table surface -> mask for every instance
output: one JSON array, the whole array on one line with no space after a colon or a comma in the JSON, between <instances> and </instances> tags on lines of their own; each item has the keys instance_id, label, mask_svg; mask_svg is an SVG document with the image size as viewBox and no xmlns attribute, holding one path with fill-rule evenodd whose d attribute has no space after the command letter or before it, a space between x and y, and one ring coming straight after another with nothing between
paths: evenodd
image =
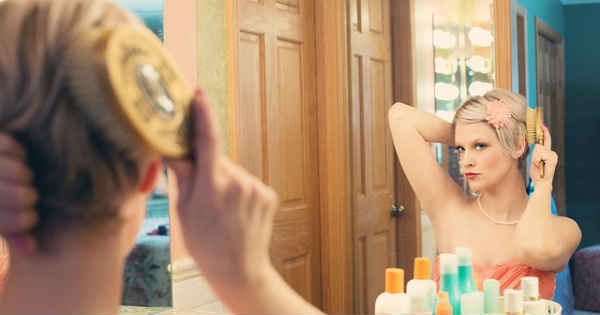
<instances>
[{"instance_id":1,"label":"table surface","mask_svg":"<svg viewBox=\"0 0 600 315\"><path fill-rule=\"evenodd\" d=\"M209 312L203 311L201 312L197 311L193 311L182 309L175 309L171 307L152 307L130 306L125 306L121 305L119 311L119 315L136 315L140 314L155 315L162 315L193 314L225 314L227 313Z\"/></svg>"}]
</instances>

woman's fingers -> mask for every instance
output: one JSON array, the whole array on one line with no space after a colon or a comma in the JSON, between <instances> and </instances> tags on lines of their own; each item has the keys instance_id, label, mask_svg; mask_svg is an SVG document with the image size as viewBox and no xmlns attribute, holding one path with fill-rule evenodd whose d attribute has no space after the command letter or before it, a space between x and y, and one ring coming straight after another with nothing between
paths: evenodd
<instances>
[{"instance_id":1,"label":"woman's fingers","mask_svg":"<svg viewBox=\"0 0 600 315\"><path fill-rule=\"evenodd\" d=\"M0 229L3 235L9 235L15 233L19 233L24 231L28 231L33 228L39 219L37 214L34 209L24 210L14 210L14 208L2 208L5 210L0 212Z\"/></svg>"},{"instance_id":2,"label":"woman's fingers","mask_svg":"<svg viewBox=\"0 0 600 315\"><path fill-rule=\"evenodd\" d=\"M551 150L552 146L552 140L551 135L547 127L543 124L542 123L542 128L544 132L544 143L543 145L546 149Z\"/></svg>"},{"instance_id":3,"label":"woman's fingers","mask_svg":"<svg viewBox=\"0 0 600 315\"><path fill-rule=\"evenodd\" d=\"M533 152L532 159L532 167L535 167L536 172L532 172L532 177L536 180L540 180L538 170L542 169L542 161L544 164L545 176L543 177L552 180L556 166L558 162L558 155L553 151L547 148L546 145L548 143L544 143L544 145L536 145Z\"/></svg>"},{"instance_id":4,"label":"woman's fingers","mask_svg":"<svg viewBox=\"0 0 600 315\"><path fill-rule=\"evenodd\" d=\"M0 180L17 184L31 184L33 180L33 175L30 169L26 166L24 161L14 157L7 156L0 152Z\"/></svg>"},{"instance_id":5,"label":"woman's fingers","mask_svg":"<svg viewBox=\"0 0 600 315\"><path fill-rule=\"evenodd\" d=\"M198 91L193 105L194 129L194 168L196 183L202 187L205 183L211 185L214 178L214 173L219 158L222 154L221 145L221 140L218 133L218 123L215 111L203 92Z\"/></svg>"},{"instance_id":6,"label":"woman's fingers","mask_svg":"<svg viewBox=\"0 0 600 315\"><path fill-rule=\"evenodd\" d=\"M0 133L0 155L4 157L11 157L17 160L25 161L27 157L25 150L21 144L16 141L13 137L6 133Z\"/></svg>"},{"instance_id":7,"label":"woman's fingers","mask_svg":"<svg viewBox=\"0 0 600 315\"><path fill-rule=\"evenodd\" d=\"M32 235L28 234L24 234L18 233L20 234L12 234L6 235L5 239L11 249L22 254L28 255L34 253L37 248L37 243L34 239Z\"/></svg>"}]
</instances>

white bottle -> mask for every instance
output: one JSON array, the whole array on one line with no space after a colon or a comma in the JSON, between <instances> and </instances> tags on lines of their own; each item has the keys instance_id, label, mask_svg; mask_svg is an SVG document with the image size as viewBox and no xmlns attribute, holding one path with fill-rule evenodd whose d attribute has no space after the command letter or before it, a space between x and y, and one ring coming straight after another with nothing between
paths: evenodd
<instances>
[{"instance_id":1,"label":"white bottle","mask_svg":"<svg viewBox=\"0 0 600 315\"><path fill-rule=\"evenodd\" d=\"M518 290L506 289L504 292L504 315L523 315L523 296L522 291Z\"/></svg>"},{"instance_id":2,"label":"white bottle","mask_svg":"<svg viewBox=\"0 0 600 315\"><path fill-rule=\"evenodd\" d=\"M474 292L466 293L461 296L461 315L480 315L484 314L484 292Z\"/></svg>"},{"instance_id":3,"label":"white bottle","mask_svg":"<svg viewBox=\"0 0 600 315\"><path fill-rule=\"evenodd\" d=\"M494 279L487 279L483 282L484 296L484 314L493 314L502 313L503 305L503 301L501 302L502 306L500 309L498 300L500 296L500 284L498 280Z\"/></svg>"},{"instance_id":4,"label":"white bottle","mask_svg":"<svg viewBox=\"0 0 600 315\"><path fill-rule=\"evenodd\" d=\"M416 257L414 263L414 279L409 281L407 284L407 294L411 296L412 304L411 314L432 314L434 311L437 287L435 282L430 279L430 263L429 259L422 257Z\"/></svg>"},{"instance_id":5,"label":"white bottle","mask_svg":"<svg viewBox=\"0 0 600 315\"><path fill-rule=\"evenodd\" d=\"M524 314L529 315L548 314L547 304L540 300L538 301L525 301L523 304Z\"/></svg>"},{"instance_id":6,"label":"white bottle","mask_svg":"<svg viewBox=\"0 0 600 315\"><path fill-rule=\"evenodd\" d=\"M539 296L539 281L537 277L522 277L521 280L521 290L523 294L524 301L537 301L540 299Z\"/></svg>"},{"instance_id":7,"label":"white bottle","mask_svg":"<svg viewBox=\"0 0 600 315\"><path fill-rule=\"evenodd\" d=\"M380 315L395 314L410 314L411 308L411 301L409 296L404 293L404 270L399 268L387 268L385 277L386 285L385 283L386 291L377 296L375 303L375 314Z\"/></svg>"},{"instance_id":8,"label":"white bottle","mask_svg":"<svg viewBox=\"0 0 600 315\"><path fill-rule=\"evenodd\" d=\"M499 296L497 300L497 310L498 310L497 314L504 314L504 298L503 296Z\"/></svg>"},{"instance_id":9,"label":"white bottle","mask_svg":"<svg viewBox=\"0 0 600 315\"><path fill-rule=\"evenodd\" d=\"M536 277L521 277L521 289L523 293L523 301L524 299L523 308L524 314L532 315L539 314L547 314L547 308L546 304L542 301L540 301L539 292L539 279Z\"/></svg>"}]
</instances>

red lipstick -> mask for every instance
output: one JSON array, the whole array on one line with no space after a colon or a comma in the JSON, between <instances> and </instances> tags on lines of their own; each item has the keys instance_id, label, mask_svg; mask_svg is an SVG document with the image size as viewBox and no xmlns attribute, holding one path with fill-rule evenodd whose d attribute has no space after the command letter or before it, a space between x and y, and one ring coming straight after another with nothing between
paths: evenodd
<instances>
[{"instance_id":1,"label":"red lipstick","mask_svg":"<svg viewBox=\"0 0 600 315\"><path fill-rule=\"evenodd\" d=\"M465 175L465 177L469 180L471 180L477 177L480 174L474 173L469 173L471 172L463 174Z\"/></svg>"}]
</instances>

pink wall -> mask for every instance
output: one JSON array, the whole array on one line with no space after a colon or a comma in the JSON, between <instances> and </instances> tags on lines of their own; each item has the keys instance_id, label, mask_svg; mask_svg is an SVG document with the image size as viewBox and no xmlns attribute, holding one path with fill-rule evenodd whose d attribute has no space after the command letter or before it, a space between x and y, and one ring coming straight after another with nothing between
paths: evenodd
<instances>
[{"instance_id":1,"label":"pink wall","mask_svg":"<svg viewBox=\"0 0 600 315\"><path fill-rule=\"evenodd\" d=\"M165 44L170 53L172 54L183 73L193 87L196 87L197 77L196 73L197 65L197 54L196 35L197 31L196 22L196 0L175 0L177 1L165 0L164 4L163 23Z\"/></svg>"},{"instance_id":2,"label":"pink wall","mask_svg":"<svg viewBox=\"0 0 600 315\"><path fill-rule=\"evenodd\" d=\"M196 0L164 0L164 6L163 21L165 45L174 58L186 78L190 83L192 87L196 87L197 83L197 51L196 36L197 32L196 21ZM169 172L169 196L171 248L171 261L174 262L189 255L183 244L183 240L179 227L179 218L176 211L177 193L177 189L176 180L173 172Z\"/></svg>"}]
</instances>

